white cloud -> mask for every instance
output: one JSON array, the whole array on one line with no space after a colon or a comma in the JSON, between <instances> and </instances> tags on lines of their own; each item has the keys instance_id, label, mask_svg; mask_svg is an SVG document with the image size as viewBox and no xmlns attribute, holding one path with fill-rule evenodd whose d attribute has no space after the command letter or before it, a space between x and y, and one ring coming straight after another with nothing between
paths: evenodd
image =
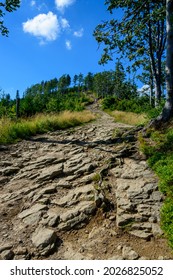
<instances>
[{"instance_id":1,"label":"white cloud","mask_svg":"<svg viewBox=\"0 0 173 280\"><path fill-rule=\"evenodd\" d=\"M48 14L40 14L33 18L34 19L29 19L29 20L23 23L23 31L32 35L39 38L41 41L41 43L45 43L45 41L55 41L58 36L60 32L60 28L58 20L56 15L51 12L46 13Z\"/></svg>"},{"instance_id":2,"label":"white cloud","mask_svg":"<svg viewBox=\"0 0 173 280\"><path fill-rule=\"evenodd\" d=\"M58 10L63 11L64 9L65 8L66 8L74 3L76 0L55 0L55 3Z\"/></svg>"},{"instance_id":3,"label":"white cloud","mask_svg":"<svg viewBox=\"0 0 173 280\"><path fill-rule=\"evenodd\" d=\"M63 29L67 29L70 28L70 25L67 19L63 18L61 18L60 21L61 25Z\"/></svg>"},{"instance_id":4,"label":"white cloud","mask_svg":"<svg viewBox=\"0 0 173 280\"><path fill-rule=\"evenodd\" d=\"M32 7L36 5L36 1L32 0L30 3L30 4Z\"/></svg>"},{"instance_id":5,"label":"white cloud","mask_svg":"<svg viewBox=\"0 0 173 280\"><path fill-rule=\"evenodd\" d=\"M74 32L73 35L76 37L82 37L84 32L84 29L82 28L79 30Z\"/></svg>"},{"instance_id":6,"label":"white cloud","mask_svg":"<svg viewBox=\"0 0 173 280\"><path fill-rule=\"evenodd\" d=\"M72 49L72 45L70 40L66 40L65 44L67 49L70 50Z\"/></svg>"},{"instance_id":7,"label":"white cloud","mask_svg":"<svg viewBox=\"0 0 173 280\"><path fill-rule=\"evenodd\" d=\"M141 95L145 95L145 94L149 95L150 93L150 86L145 84L146 85L144 85L140 88L138 88L138 93Z\"/></svg>"}]
</instances>

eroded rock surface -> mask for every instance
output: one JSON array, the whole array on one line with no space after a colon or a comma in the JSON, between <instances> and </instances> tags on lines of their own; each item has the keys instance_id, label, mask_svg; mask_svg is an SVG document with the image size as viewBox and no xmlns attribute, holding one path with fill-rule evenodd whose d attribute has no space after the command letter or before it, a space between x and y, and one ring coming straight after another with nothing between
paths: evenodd
<instances>
[{"instance_id":1,"label":"eroded rock surface","mask_svg":"<svg viewBox=\"0 0 173 280\"><path fill-rule=\"evenodd\" d=\"M30 140L21 142L7 147L1 147L0 154L1 159L0 164L0 251L1 259L146 259L171 259L172 255L160 228L160 210L164 197L158 190L157 179L147 165L144 157L139 153L136 138L137 129L126 125L115 123L111 117L95 108L95 112L101 115L95 122L79 127L63 131L52 132L41 136L34 137Z\"/></svg>"}]
</instances>

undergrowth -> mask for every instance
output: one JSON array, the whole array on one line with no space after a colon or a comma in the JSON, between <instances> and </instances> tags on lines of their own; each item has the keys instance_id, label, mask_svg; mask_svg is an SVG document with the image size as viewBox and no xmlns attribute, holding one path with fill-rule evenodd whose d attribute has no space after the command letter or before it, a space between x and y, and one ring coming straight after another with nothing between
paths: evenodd
<instances>
[{"instance_id":1,"label":"undergrowth","mask_svg":"<svg viewBox=\"0 0 173 280\"><path fill-rule=\"evenodd\" d=\"M169 243L170 247L173 248L173 124L167 128L163 128L159 131L154 130L149 132L149 135L146 139L139 135L140 144L142 151L147 155L148 159L148 164L157 175L159 179L159 189L165 196L164 204L161 209L161 227L165 233Z\"/></svg>"},{"instance_id":2,"label":"undergrowth","mask_svg":"<svg viewBox=\"0 0 173 280\"><path fill-rule=\"evenodd\" d=\"M31 136L38 134L45 133L49 131L53 131L61 129L64 129L85 123L95 119L95 117L90 111L76 112L65 111L58 114L39 114L35 116L26 119L22 118L16 121L12 120L8 118L4 117L0 119L0 144L6 144L13 143L19 140L23 139L27 139Z\"/></svg>"},{"instance_id":3,"label":"undergrowth","mask_svg":"<svg viewBox=\"0 0 173 280\"><path fill-rule=\"evenodd\" d=\"M131 112L127 112L119 111L115 110L115 111L106 110L107 113L114 117L115 122L126 123L124 124L135 125L145 125L143 124L147 123L148 119L147 115L144 113L139 114Z\"/></svg>"}]
</instances>

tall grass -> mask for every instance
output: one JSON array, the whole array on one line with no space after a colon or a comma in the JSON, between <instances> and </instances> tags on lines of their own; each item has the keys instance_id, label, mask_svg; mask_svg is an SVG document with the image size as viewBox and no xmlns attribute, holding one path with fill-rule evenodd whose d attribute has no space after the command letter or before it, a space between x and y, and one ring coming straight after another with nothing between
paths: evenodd
<instances>
[{"instance_id":1,"label":"tall grass","mask_svg":"<svg viewBox=\"0 0 173 280\"><path fill-rule=\"evenodd\" d=\"M48 114L50 115L39 114L33 117L26 119L21 119L17 121L13 121L9 119L4 117L0 119L0 144L6 144L13 143L19 140L23 139L27 139L31 136L38 134L45 133L49 131L54 131L59 129L63 129L86 123L95 119L95 116L89 111L75 112L65 111L59 114Z\"/></svg>"},{"instance_id":2,"label":"tall grass","mask_svg":"<svg viewBox=\"0 0 173 280\"><path fill-rule=\"evenodd\" d=\"M148 120L147 116L145 116L147 115L143 113L141 114L134 113L132 112L128 112L120 111L114 110L116 111L109 111L108 113L112 116L113 116L116 122L125 123L125 124L134 125L144 125Z\"/></svg>"}]
</instances>

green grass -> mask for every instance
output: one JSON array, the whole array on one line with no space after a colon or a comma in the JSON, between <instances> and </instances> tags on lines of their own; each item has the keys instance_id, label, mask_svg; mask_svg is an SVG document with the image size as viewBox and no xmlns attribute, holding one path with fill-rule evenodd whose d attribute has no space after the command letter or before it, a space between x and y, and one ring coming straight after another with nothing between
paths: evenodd
<instances>
[{"instance_id":1,"label":"green grass","mask_svg":"<svg viewBox=\"0 0 173 280\"><path fill-rule=\"evenodd\" d=\"M149 165L157 175L159 179L159 189L165 196L165 200L160 212L161 216L161 226L168 240L170 247L173 248L173 127L172 125L168 128L163 129L160 131L151 131L150 136L146 138L139 137L140 142L142 151L147 155Z\"/></svg>"},{"instance_id":2,"label":"green grass","mask_svg":"<svg viewBox=\"0 0 173 280\"><path fill-rule=\"evenodd\" d=\"M95 119L95 117L90 111L76 112L65 111L59 114L49 114L45 115L43 114L39 114L33 117L26 119L21 119L17 121L13 121L8 118L0 118L0 144L6 144L13 143L22 139L27 139L32 136L39 134L45 133L49 131L53 131L61 129L64 129L85 123L91 121Z\"/></svg>"},{"instance_id":3,"label":"green grass","mask_svg":"<svg viewBox=\"0 0 173 280\"><path fill-rule=\"evenodd\" d=\"M105 111L115 118L115 122L126 123L124 124L135 125L145 125L143 124L147 123L148 119L147 115L144 113L136 114L138 113L128 112L120 111L114 110L116 111Z\"/></svg>"}]
</instances>

